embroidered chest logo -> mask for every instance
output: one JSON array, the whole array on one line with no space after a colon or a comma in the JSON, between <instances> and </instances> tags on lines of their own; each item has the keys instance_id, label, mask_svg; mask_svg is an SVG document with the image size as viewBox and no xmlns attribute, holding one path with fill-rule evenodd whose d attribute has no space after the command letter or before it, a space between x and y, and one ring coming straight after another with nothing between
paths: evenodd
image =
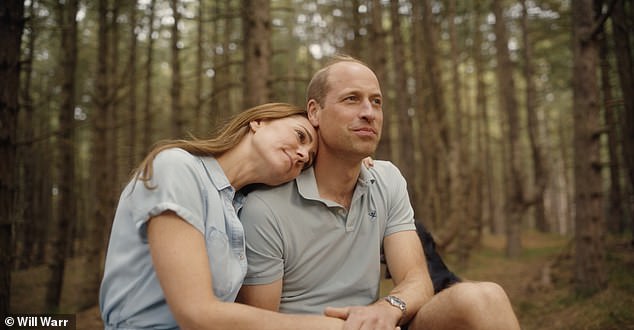
<instances>
[{"instance_id":1,"label":"embroidered chest logo","mask_svg":"<svg viewBox=\"0 0 634 330\"><path fill-rule=\"evenodd\" d=\"M376 210L372 210L367 214L370 216L370 220L373 221L375 221L377 218L377 214Z\"/></svg>"}]
</instances>

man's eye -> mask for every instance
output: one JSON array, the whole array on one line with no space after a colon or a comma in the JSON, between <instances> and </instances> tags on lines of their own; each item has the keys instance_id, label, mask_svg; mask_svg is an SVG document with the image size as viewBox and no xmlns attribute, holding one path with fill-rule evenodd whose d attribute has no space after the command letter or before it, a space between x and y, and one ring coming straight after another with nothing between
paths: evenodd
<instances>
[{"instance_id":1,"label":"man's eye","mask_svg":"<svg viewBox=\"0 0 634 330\"><path fill-rule=\"evenodd\" d=\"M382 99L378 98L377 98L373 100L373 103L377 105L382 105Z\"/></svg>"}]
</instances>

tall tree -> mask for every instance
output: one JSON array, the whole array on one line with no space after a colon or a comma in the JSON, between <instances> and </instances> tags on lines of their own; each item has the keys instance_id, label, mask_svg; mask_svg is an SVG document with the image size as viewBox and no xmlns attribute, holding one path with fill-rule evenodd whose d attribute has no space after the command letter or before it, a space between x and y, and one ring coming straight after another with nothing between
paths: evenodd
<instances>
[{"instance_id":1,"label":"tall tree","mask_svg":"<svg viewBox=\"0 0 634 330\"><path fill-rule=\"evenodd\" d=\"M244 31L244 67L245 83L243 96L244 108L250 107L267 102L269 99L269 87L268 82L270 74L271 48L270 44L271 36L270 0L245 0L243 11Z\"/></svg>"},{"instance_id":2,"label":"tall tree","mask_svg":"<svg viewBox=\"0 0 634 330\"><path fill-rule=\"evenodd\" d=\"M460 72L460 49L458 45L458 37L456 27L457 4L455 0L449 0L447 6L447 18L449 28L451 75L451 97L453 101L453 127L447 166L450 177L450 209L448 221L457 224L457 239L454 240L460 266L466 269L471 252L477 243L476 240L479 236L481 224L481 212L475 211L480 204L480 202L470 202L478 199L469 198L476 194L473 183L479 175L469 175L473 170L468 158L469 144L465 138L468 134L468 122L464 121L465 115L462 93L463 89Z\"/></svg>"},{"instance_id":3,"label":"tall tree","mask_svg":"<svg viewBox=\"0 0 634 330\"><path fill-rule=\"evenodd\" d=\"M396 162L402 173L408 182L414 182L415 169L414 162L414 155L412 151L413 136L412 129L412 118L413 114L411 108L407 91L407 82L408 76L406 72L406 56L404 39L402 35L401 18L399 13L400 5L399 0L391 0L390 3L391 30L393 55L391 60L393 75L391 75L393 82L393 88L397 91L401 91L394 98L392 109L389 113L395 113L398 124L399 139L397 144L400 150ZM414 189L409 189L411 202L416 200Z\"/></svg>"},{"instance_id":4,"label":"tall tree","mask_svg":"<svg viewBox=\"0 0 634 330\"><path fill-rule=\"evenodd\" d=\"M179 26L181 22L181 15L179 7L180 0L170 0L171 10L172 8L173 24L171 30L171 64L172 74L170 94L171 96L171 109L172 115L171 130L172 138L182 138L185 132L186 122L186 118L182 102L182 93L183 85L182 80L180 51L181 45Z\"/></svg>"},{"instance_id":5,"label":"tall tree","mask_svg":"<svg viewBox=\"0 0 634 330\"><path fill-rule=\"evenodd\" d=\"M521 0L522 12L521 25L523 45L523 57L524 63L523 72L526 85L525 96L525 103L527 118L527 128L531 150L533 170L533 185L535 204L534 215L536 228L542 232L549 232L550 226L545 211L545 204L544 193L548 179L548 174L543 151L539 139L540 124L537 114L538 109L537 104L537 96L536 85L534 79L533 50L533 46L529 36L529 23L528 4L526 0Z\"/></svg>"},{"instance_id":6,"label":"tall tree","mask_svg":"<svg viewBox=\"0 0 634 330\"><path fill-rule=\"evenodd\" d=\"M607 35L602 23L598 31L599 51L600 72L601 78L601 92L603 107L603 116L607 130L607 141L610 179L608 201L608 212L606 228L613 233L621 233L625 230L626 221L623 202L621 184L621 171L619 147L619 140L620 132L617 119L618 104L614 99L611 77L613 72L609 58L610 52ZM602 0L594 0L595 12L598 14L602 12L603 4Z\"/></svg>"},{"instance_id":7,"label":"tall tree","mask_svg":"<svg viewBox=\"0 0 634 330\"><path fill-rule=\"evenodd\" d=\"M88 225L88 238L82 265L84 273L82 286L80 290L83 299L95 301L98 294L101 277L101 254L104 247L104 233L108 232L112 220L110 203L113 192L113 187L109 164L113 164L110 158L111 138L107 128L109 113L112 109L111 101L112 89L109 83L109 68L108 55L110 51L110 46L108 40L108 0L99 0L97 4L97 17L98 21L97 32L97 50L94 102L95 109L92 120L93 124L92 145L93 150L91 164L93 174L94 185L99 187L96 192L93 221Z\"/></svg>"},{"instance_id":8,"label":"tall tree","mask_svg":"<svg viewBox=\"0 0 634 330\"><path fill-rule=\"evenodd\" d=\"M196 28L197 26L196 35L196 45L195 68L195 78L194 89L195 93L194 98L194 131L196 135L201 134L204 120L202 115L203 101L203 76L205 72L203 68L205 43L204 44L205 7L204 5L205 1L199 1L198 6Z\"/></svg>"},{"instance_id":9,"label":"tall tree","mask_svg":"<svg viewBox=\"0 0 634 330\"><path fill-rule=\"evenodd\" d=\"M0 5L0 40L3 40L4 47L0 47L0 152L3 156L0 162L0 314L7 315L10 311L10 284L12 258L11 254L13 241L12 229L14 221L14 207L17 194L16 177L14 173L17 149L17 143L16 139L19 107L18 102L20 70L20 55L21 41L24 25L24 2L20 0L5 0Z\"/></svg>"},{"instance_id":10,"label":"tall tree","mask_svg":"<svg viewBox=\"0 0 634 330\"><path fill-rule=\"evenodd\" d=\"M22 174L20 184L26 187L34 187L30 189L22 189L23 196L21 202L25 204L18 206L23 212L24 225L23 227L22 250L20 254L16 253L19 268L27 268L33 260L38 237L36 234L38 227L42 227L43 217L35 216L41 208L41 204L37 203L41 190L36 188L42 181L37 177L49 163L36 161L31 157L40 157L40 153L36 152L36 145L34 141L36 133L37 120L33 97L33 68L36 37L39 31L36 24L35 1L31 1L28 8L28 14L26 22L26 31L25 46L23 50L22 70L20 111L23 115L23 123L20 127L22 138L26 143L22 146L21 159ZM42 170L37 170L40 166Z\"/></svg>"},{"instance_id":11,"label":"tall tree","mask_svg":"<svg viewBox=\"0 0 634 330\"><path fill-rule=\"evenodd\" d=\"M387 49L386 34L383 24L383 8L380 0L371 0L370 5L371 23L369 37L372 41L373 48L378 49ZM392 149L391 128L391 118L394 111L386 111L384 114L381 138L375 156L378 159L393 159ZM383 51L371 51L369 54L369 63L379 80L383 82L387 82L387 52ZM397 111L404 111L404 109L394 109ZM383 96L387 98L388 95Z\"/></svg>"},{"instance_id":12,"label":"tall tree","mask_svg":"<svg viewBox=\"0 0 634 330\"><path fill-rule=\"evenodd\" d=\"M600 149L601 124L597 82L598 44L593 28L595 24L592 0L579 0L572 6L573 60L573 74L574 146L575 208L575 217L575 284L578 293L593 293L604 288L607 282L604 264L605 260L604 227Z\"/></svg>"},{"instance_id":13,"label":"tall tree","mask_svg":"<svg viewBox=\"0 0 634 330\"><path fill-rule=\"evenodd\" d=\"M506 205L507 221L507 235L506 252L509 257L518 257L521 252L521 224L525 209L523 189L521 158L520 153L521 149L519 131L519 116L515 84L513 76L513 65L510 58L506 25L504 21L503 10L501 0L493 0L492 6L495 17L495 40L497 64L497 77L500 109L506 114L507 125L506 136L508 146L508 162L510 177L507 183L507 190L508 196Z\"/></svg>"},{"instance_id":14,"label":"tall tree","mask_svg":"<svg viewBox=\"0 0 634 330\"><path fill-rule=\"evenodd\" d=\"M484 213L488 216L482 221L488 225L490 232L497 234L501 231L497 224L493 193L494 187L491 151L491 136L489 132L490 123L486 96L487 85L485 81L486 65L484 56L482 52L483 40L483 32L481 31L482 21L482 10L484 6L481 1L474 2L475 21L474 28L473 57L475 70L476 106L476 113L477 123L476 127L478 144L476 149L478 157L477 163L483 165L484 175L483 185L481 187L485 202Z\"/></svg>"},{"instance_id":15,"label":"tall tree","mask_svg":"<svg viewBox=\"0 0 634 330\"><path fill-rule=\"evenodd\" d=\"M129 5L130 18L129 23L131 27L129 33L129 54L127 67L129 68L127 73L129 90L128 95L128 125L127 144L130 148L125 158L127 161L125 168L126 173L136 164L139 158L138 145L138 127L139 117L137 111L137 83L138 79L137 74L137 39L138 35L137 22L137 8L136 1L132 1Z\"/></svg>"},{"instance_id":16,"label":"tall tree","mask_svg":"<svg viewBox=\"0 0 634 330\"><path fill-rule=\"evenodd\" d=\"M443 82L443 76L440 63L440 54L438 42L438 29L434 19L432 0L420 1L422 17L422 37L423 41L422 54L424 62L426 85L424 113L422 121L424 125L420 132L424 136L423 140L428 139L427 154L422 155L429 164L429 181L430 191L427 197L433 201L431 217L434 223L440 225L437 231L438 239L438 245L443 248L451 244L457 235L459 223L456 218L451 218L451 197L450 190L452 186L449 170L447 166L449 161L450 143L450 129L447 114L447 105L445 99L445 90Z\"/></svg>"},{"instance_id":17,"label":"tall tree","mask_svg":"<svg viewBox=\"0 0 634 330\"><path fill-rule=\"evenodd\" d=\"M63 4L58 3L57 11L58 23L61 28L61 45L60 66L61 84L59 120L58 150L56 166L59 177L59 202L57 222L53 225L49 240L47 263L49 274L46 290L45 304L48 310L54 310L58 308L61 302L61 297L67 253L70 241L68 235L72 223L76 217L76 199L74 194L75 184L75 154L74 150L75 134L74 124L76 71L77 65L77 23L76 18L79 4L77 0L69 0Z\"/></svg>"},{"instance_id":18,"label":"tall tree","mask_svg":"<svg viewBox=\"0 0 634 330\"><path fill-rule=\"evenodd\" d=\"M155 36L155 8L156 0L151 0L147 9L148 23L148 37L146 49L146 58L144 66L145 70L144 84L145 84L143 107L143 136L142 140L143 142L139 158L142 158L150 147L152 143L153 122L154 122L152 107L153 91L153 84L152 86L153 76L154 48Z\"/></svg>"},{"instance_id":19,"label":"tall tree","mask_svg":"<svg viewBox=\"0 0 634 330\"><path fill-rule=\"evenodd\" d=\"M634 5L632 1L620 0L615 0L615 6L612 15L613 37L620 83L624 106L624 116L622 122L622 141L623 145L622 149L624 162L626 166L629 178L630 188L634 191L634 61L633 36L632 16L625 14L634 12ZM631 222L632 228L634 235L634 222Z\"/></svg>"}]
</instances>

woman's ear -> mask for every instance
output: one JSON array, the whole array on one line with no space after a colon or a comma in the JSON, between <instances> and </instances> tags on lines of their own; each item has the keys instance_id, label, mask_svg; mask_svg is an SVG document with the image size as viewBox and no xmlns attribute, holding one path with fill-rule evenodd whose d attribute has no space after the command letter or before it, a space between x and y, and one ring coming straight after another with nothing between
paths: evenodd
<instances>
[{"instance_id":1,"label":"woman's ear","mask_svg":"<svg viewBox=\"0 0 634 330\"><path fill-rule=\"evenodd\" d=\"M251 131L256 132L262 125L262 121L260 120L254 120L249 123L249 124Z\"/></svg>"},{"instance_id":2,"label":"woman's ear","mask_svg":"<svg viewBox=\"0 0 634 330\"><path fill-rule=\"evenodd\" d=\"M310 99L307 104L307 108L308 118L310 122L315 128L319 127L319 118L318 114L320 109L321 108L319 104L315 99Z\"/></svg>"}]
</instances>

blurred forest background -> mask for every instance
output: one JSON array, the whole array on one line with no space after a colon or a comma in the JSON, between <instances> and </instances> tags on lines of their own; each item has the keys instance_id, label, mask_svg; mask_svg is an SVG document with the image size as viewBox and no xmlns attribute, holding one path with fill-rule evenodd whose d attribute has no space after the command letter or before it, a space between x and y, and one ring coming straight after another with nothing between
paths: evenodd
<instances>
[{"instance_id":1,"label":"blurred forest background","mask_svg":"<svg viewBox=\"0 0 634 330\"><path fill-rule=\"evenodd\" d=\"M508 261L521 259L535 232L564 239L571 278L570 290L580 296L592 296L610 287L610 256L615 250L632 252L634 157L634 4L629 0L496 0L474 1L442 0L34 0L3 0L0 4L0 184L0 313L57 311L74 312L95 306L103 268L104 253L118 197L132 170L154 143L166 138L207 137L231 115L251 106L270 101L305 104L304 90L313 72L333 53L348 53L368 63L378 75L385 96L383 138L375 158L394 161L407 179L416 217L432 231L444 256L458 273L468 272L485 237L495 239ZM37 268L39 275L25 281L38 282L37 304L19 304L15 283ZM64 281L71 273L79 279L71 284ZM631 278L634 263L626 265Z\"/></svg>"}]
</instances>

